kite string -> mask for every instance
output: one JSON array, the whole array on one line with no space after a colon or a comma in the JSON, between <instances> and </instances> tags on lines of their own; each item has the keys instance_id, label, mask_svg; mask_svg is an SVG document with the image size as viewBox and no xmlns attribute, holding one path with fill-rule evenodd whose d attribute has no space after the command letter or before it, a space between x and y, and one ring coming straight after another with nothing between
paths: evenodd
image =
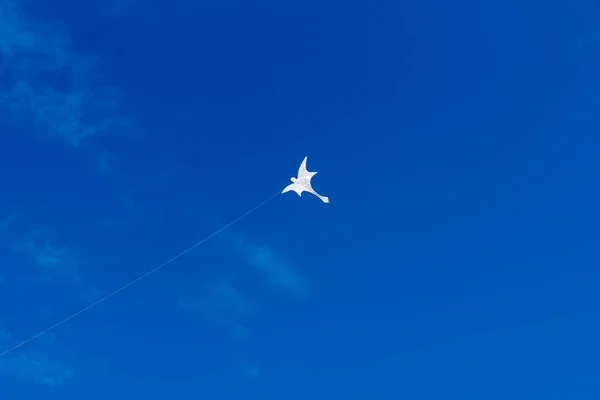
<instances>
[{"instance_id":1,"label":"kite string","mask_svg":"<svg viewBox=\"0 0 600 400\"><path fill-rule=\"evenodd\" d=\"M143 274L117 289L71 315L45 329L1 353L0 358L56 328L78 316L117 294L152 274L176 260L230 227L270 201L282 192L279 191L262 202L253 208L214 232L204 238L185 250L179 253L163 263Z\"/></svg>"}]
</instances>

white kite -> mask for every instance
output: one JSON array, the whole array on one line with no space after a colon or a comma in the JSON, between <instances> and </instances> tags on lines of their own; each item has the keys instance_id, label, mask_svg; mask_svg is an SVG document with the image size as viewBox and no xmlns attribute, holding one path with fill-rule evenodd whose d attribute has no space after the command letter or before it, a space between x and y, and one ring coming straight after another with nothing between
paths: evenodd
<instances>
[{"instance_id":1,"label":"white kite","mask_svg":"<svg viewBox=\"0 0 600 400\"><path fill-rule=\"evenodd\" d=\"M307 171L306 167L307 157L305 157L298 171L298 177L296 178L292 177L291 180L293 183L287 186L282 192L283 193L290 191L295 191L300 197L302 192L306 191L316 196L321 199L325 203L329 203L329 198L321 195L316 192L311 186L310 180L318 172L311 172Z\"/></svg>"}]
</instances>

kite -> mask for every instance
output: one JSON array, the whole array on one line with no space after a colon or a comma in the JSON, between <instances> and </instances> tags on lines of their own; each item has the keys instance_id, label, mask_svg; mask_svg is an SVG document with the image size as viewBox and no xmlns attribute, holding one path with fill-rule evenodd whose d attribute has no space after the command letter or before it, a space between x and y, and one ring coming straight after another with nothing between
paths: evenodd
<instances>
[{"instance_id":1,"label":"kite","mask_svg":"<svg viewBox=\"0 0 600 400\"><path fill-rule=\"evenodd\" d=\"M309 172L306 167L307 157L305 157L300 166L298 172L298 177L296 178L292 177L291 180L293 183L287 186L282 192L283 193L290 191L294 191L300 196L305 191L310 193L314 195L320 199L325 203L329 203L329 198L321 195L316 192L312 187L310 182L313 176L317 174L317 172Z\"/></svg>"},{"instance_id":2,"label":"kite","mask_svg":"<svg viewBox=\"0 0 600 400\"><path fill-rule=\"evenodd\" d=\"M288 185L282 192L278 191L248 211L212 233L185 250L177 254L166 261L109 293L101 298L82 308L72 314L30 337L5 350L0 352L0 358L6 355L75 318L121 292L176 260L232 226L270 201L280 194L290 191L295 191L300 197L302 192L306 191L314 195L320 199L325 203L329 203L329 198L319 194L312 188L310 180L317 172L309 172L306 168L307 157L305 157L299 169L297 178L291 177L292 184Z\"/></svg>"}]
</instances>

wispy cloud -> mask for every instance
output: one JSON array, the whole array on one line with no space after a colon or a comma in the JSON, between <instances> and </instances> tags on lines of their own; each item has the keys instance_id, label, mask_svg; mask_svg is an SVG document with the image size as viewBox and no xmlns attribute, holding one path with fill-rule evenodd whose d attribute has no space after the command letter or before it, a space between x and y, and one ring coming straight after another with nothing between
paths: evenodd
<instances>
[{"instance_id":1,"label":"wispy cloud","mask_svg":"<svg viewBox=\"0 0 600 400\"><path fill-rule=\"evenodd\" d=\"M76 147L90 138L107 134L122 134L130 129L130 121L121 114L117 91L102 81L95 68L96 62L93 57L76 54L71 49L71 42L67 33L56 27L24 17L16 1L8 0L0 0L0 73L10 79L3 85L0 97L0 108L4 113L3 118L18 122L33 129L36 134L46 138L63 140Z\"/></svg>"},{"instance_id":2,"label":"wispy cloud","mask_svg":"<svg viewBox=\"0 0 600 400\"><path fill-rule=\"evenodd\" d=\"M246 376L250 378L254 378L258 376L260 373L260 371L257 364L251 363L247 366L246 375Z\"/></svg>"},{"instance_id":3,"label":"wispy cloud","mask_svg":"<svg viewBox=\"0 0 600 400\"><path fill-rule=\"evenodd\" d=\"M22 278L11 280L10 284L22 286L22 290L36 290L37 285L62 285L61 297L65 298L76 299L88 304L97 300L107 293L83 277L90 267L86 261L86 257L76 251L72 250L72 246L66 245L56 245L49 230L33 231L22 240L18 241L14 244L14 250L26 257L34 268L24 274L20 274ZM43 312L47 316L52 315L52 309L49 302ZM102 307L103 312L109 312L110 308Z\"/></svg>"},{"instance_id":4,"label":"wispy cloud","mask_svg":"<svg viewBox=\"0 0 600 400\"><path fill-rule=\"evenodd\" d=\"M38 384L53 386L61 385L66 381L70 379L74 376L74 371L67 366L58 362L55 362L42 357L32 358L25 356L17 356L15 357L9 357L5 359L0 359L0 372L14 376L23 379L28 379Z\"/></svg>"},{"instance_id":5,"label":"wispy cloud","mask_svg":"<svg viewBox=\"0 0 600 400\"><path fill-rule=\"evenodd\" d=\"M261 245L253 243L231 234L221 236L227 241L232 244L237 253L243 257L246 263L267 280L271 287L279 291L295 297L302 298L308 296L310 292L309 287L305 279L293 265L266 245Z\"/></svg>"},{"instance_id":6,"label":"wispy cloud","mask_svg":"<svg viewBox=\"0 0 600 400\"><path fill-rule=\"evenodd\" d=\"M223 281L219 282L211 282L200 285L200 288L195 287L191 287L187 290L181 291L179 298L179 305L184 309L190 312L199 313L210 321L228 326L231 332L232 337L236 339L246 338L249 333L245 325L247 321L256 311L256 307L247 296L227 282Z\"/></svg>"},{"instance_id":7,"label":"wispy cloud","mask_svg":"<svg viewBox=\"0 0 600 400\"><path fill-rule=\"evenodd\" d=\"M19 242L15 245L15 249L29 258L40 270L41 283L47 283L55 279L61 279L70 281L74 283L80 283L81 279L79 272L78 262L66 246L62 247L58 247L52 244L50 240L42 237L43 232L33 232L29 238Z\"/></svg>"},{"instance_id":8,"label":"wispy cloud","mask_svg":"<svg viewBox=\"0 0 600 400\"><path fill-rule=\"evenodd\" d=\"M117 158L115 153L107 151L101 151L97 157L96 165L98 169L103 175L108 176L113 175L116 171L116 164Z\"/></svg>"},{"instance_id":9,"label":"wispy cloud","mask_svg":"<svg viewBox=\"0 0 600 400\"><path fill-rule=\"evenodd\" d=\"M60 361L56 361L58 357L51 358L43 355L41 351L36 351L29 349L26 354L21 354L15 355L9 354L0 358L0 374L21 379L29 380L37 384L51 386L59 386L73 378L75 372L73 368ZM43 341L39 341L36 345L47 348L52 347L52 351L48 353L69 352L57 343L54 336L50 334L45 337ZM0 330L0 349L3 351L18 342L6 330Z\"/></svg>"},{"instance_id":10,"label":"wispy cloud","mask_svg":"<svg viewBox=\"0 0 600 400\"><path fill-rule=\"evenodd\" d=\"M225 282L215 283L214 282L206 285L206 292L210 300L210 307L231 315L244 316L249 315L255 312L255 308L248 298L230 284Z\"/></svg>"},{"instance_id":11,"label":"wispy cloud","mask_svg":"<svg viewBox=\"0 0 600 400\"><path fill-rule=\"evenodd\" d=\"M233 286L230 281L224 280L193 285L179 294L179 305L186 310L202 315L207 320L228 326L233 338L239 339L248 337L250 332L247 327L250 320L258 311L258 307L240 289ZM229 249L233 248L237 257L240 257L253 273L258 275L261 281L265 281L268 287L278 293L299 298L303 298L309 295L309 288L306 281L292 264L276 253L269 247L265 245L258 245L233 234L229 233L220 236ZM249 375L255 376L258 372L251 369Z\"/></svg>"},{"instance_id":12,"label":"wispy cloud","mask_svg":"<svg viewBox=\"0 0 600 400\"><path fill-rule=\"evenodd\" d=\"M13 211L12 211L1 217L0 218L0 230L7 229L16 217L18 215Z\"/></svg>"}]
</instances>

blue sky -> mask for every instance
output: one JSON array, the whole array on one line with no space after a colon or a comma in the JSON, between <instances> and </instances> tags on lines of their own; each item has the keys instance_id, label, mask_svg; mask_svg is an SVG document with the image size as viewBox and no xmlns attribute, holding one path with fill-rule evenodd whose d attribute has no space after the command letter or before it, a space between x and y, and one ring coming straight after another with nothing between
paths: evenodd
<instances>
[{"instance_id":1,"label":"blue sky","mask_svg":"<svg viewBox=\"0 0 600 400\"><path fill-rule=\"evenodd\" d=\"M124 1L0 1L0 352L97 300L217 230L285 186L306 154L316 190L331 198L331 204L292 193L278 196L228 230L146 279L47 334L0 358L0 396L3 400L56 399L332 399L597 399L600 350L598 207L600 69L600 5L590 0L459 2L260 2Z\"/></svg>"}]
</instances>

